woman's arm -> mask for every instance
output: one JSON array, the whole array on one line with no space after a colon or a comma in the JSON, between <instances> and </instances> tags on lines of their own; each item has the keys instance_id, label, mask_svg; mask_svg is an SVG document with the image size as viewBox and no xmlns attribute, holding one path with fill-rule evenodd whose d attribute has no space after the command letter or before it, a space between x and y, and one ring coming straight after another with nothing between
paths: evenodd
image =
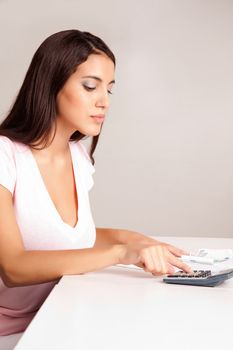
<instances>
[{"instance_id":1,"label":"woman's arm","mask_svg":"<svg viewBox=\"0 0 233 350\"><path fill-rule=\"evenodd\" d=\"M64 275L68 275L81 274L105 268L119 263L119 258L122 247L115 245L114 246L102 248L92 248L75 250L43 251L21 251L20 253L12 255L10 260L6 261L1 261L1 269L0 274L5 284L10 287L29 285L48 282L58 279Z\"/></svg>"},{"instance_id":2,"label":"woman's arm","mask_svg":"<svg viewBox=\"0 0 233 350\"><path fill-rule=\"evenodd\" d=\"M80 274L100 269L120 263L123 264L140 264L145 270L154 274L159 274L172 273L174 265L186 271L190 271L189 267L176 258L168 249L160 244L155 245L138 241L141 235L129 234L127 236L135 239L127 243L124 243L125 238L123 230L109 230L108 240L104 239L101 235L107 231L98 230L97 237L97 245L93 248L73 250L53 250L55 251L39 250L31 251L25 250L19 228L16 221L11 194L7 189L0 185L0 275L4 283L9 287L29 285L47 282L59 279L61 276L69 274ZM100 236L105 244L100 244Z\"/></svg>"},{"instance_id":3,"label":"woman's arm","mask_svg":"<svg viewBox=\"0 0 233 350\"><path fill-rule=\"evenodd\" d=\"M0 275L6 285L10 287L28 285L46 282L58 279L62 276L68 274L79 274L104 268L118 263L123 247L122 245L111 245L113 246L77 250L33 251L25 251L20 232L15 217L11 194L7 189L0 185Z\"/></svg>"},{"instance_id":4,"label":"woman's arm","mask_svg":"<svg viewBox=\"0 0 233 350\"><path fill-rule=\"evenodd\" d=\"M159 241L155 239L139 233L123 229L101 228L96 228L96 240L95 247L102 247L115 244L143 244L151 246L157 245L161 245L165 247L174 255L179 257L183 254L189 254L183 250L166 243Z\"/></svg>"},{"instance_id":5,"label":"woman's arm","mask_svg":"<svg viewBox=\"0 0 233 350\"><path fill-rule=\"evenodd\" d=\"M142 243L156 243L157 241L151 238L139 233L123 229L101 228L97 228L96 231L96 246L102 246L116 244L122 244L137 243L141 242Z\"/></svg>"}]
</instances>

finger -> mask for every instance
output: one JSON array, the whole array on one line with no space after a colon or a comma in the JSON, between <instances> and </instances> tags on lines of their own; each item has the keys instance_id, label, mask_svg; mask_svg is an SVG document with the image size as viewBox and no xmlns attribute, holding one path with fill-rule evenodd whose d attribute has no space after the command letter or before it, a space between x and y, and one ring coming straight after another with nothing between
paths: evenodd
<instances>
[{"instance_id":1,"label":"finger","mask_svg":"<svg viewBox=\"0 0 233 350\"><path fill-rule=\"evenodd\" d=\"M175 273L175 269L172 265L168 264L168 267L167 274L174 274Z\"/></svg>"},{"instance_id":2,"label":"finger","mask_svg":"<svg viewBox=\"0 0 233 350\"><path fill-rule=\"evenodd\" d=\"M191 273L193 272L191 268L186 264L182 262L182 261L175 257L170 254L169 259L168 257L168 262L173 266L175 266L184 271L184 272Z\"/></svg>"},{"instance_id":3,"label":"finger","mask_svg":"<svg viewBox=\"0 0 233 350\"><path fill-rule=\"evenodd\" d=\"M182 255L189 255L191 254L182 249L176 247L172 245L168 245L166 246L169 251L174 255L178 257L180 257Z\"/></svg>"},{"instance_id":4,"label":"finger","mask_svg":"<svg viewBox=\"0 0 233 350\"><path fill-rule=\"evenodd\" d=\"M161 275L167 274L169 271L173 272L173 268L169 268L169 265L167 259L166 252L168 252L166 248L162 245L161 245L154 247L154 249L150 252L153 253L152 257L153 259L155 268L152 274L156 276Z\"/></svg>"},{"instance_id":5,"label":"finger","mask_svg":"<svg viewBox=\"0 0 233 350\"><path fill-rule=\"evenodd\" d=\"M158 246L156 250L157 252L157 260L160 264L160 269L159 274L161 274L162 275L167 273L168 269L167 263L164 252L164 248L160 246ZM155 259L155 256L154 257Z\"/></svg>"},{"instance_id":6,"label":"finger","mask_svg":"<svg viewBox=\"0 0 233 350\"><path fill-rule=\"evenodd\" d=\"M158 269L160 267L155 263L154 262L154 261L151 255L149 250L147 249L148 250L144 250L142 253L143 262L145 266L144 270L147 272L153 272L153 271Z\"/></svg>"}]
</instances>

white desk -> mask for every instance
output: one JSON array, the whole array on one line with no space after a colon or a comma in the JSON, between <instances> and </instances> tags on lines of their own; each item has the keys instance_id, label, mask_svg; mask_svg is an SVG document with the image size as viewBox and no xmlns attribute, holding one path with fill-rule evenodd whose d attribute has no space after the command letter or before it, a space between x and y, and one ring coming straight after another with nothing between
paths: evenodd
<instances>
[{"instance_id":1,"label":"white desk","mask_svg":"<svg viewBox=\"0 0 233 350\"><path fill-rule=\"evenodd\" d=\"M233 278L221 285L213 288L172 285L163 284L160 277L156 279L143 271L129 270L117 267L113 267L102 271L79 276L64 276L53 290L15 348L19 350L62 350L66 349L89 350L95 349L108 350L143 350L165 350L169 349L190 350L218 350L233 349ZM163 241L167 241L187 249L194 249L203 247L212 248L233 248L233 239L173 238L163 238Z\"/></svg>"}]
</instances>

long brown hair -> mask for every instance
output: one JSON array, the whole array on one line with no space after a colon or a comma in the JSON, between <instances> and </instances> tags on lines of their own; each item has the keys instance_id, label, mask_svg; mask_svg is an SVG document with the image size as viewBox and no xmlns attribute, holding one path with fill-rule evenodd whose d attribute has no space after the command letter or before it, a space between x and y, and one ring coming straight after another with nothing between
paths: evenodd
<instances>
[{"instance_id":1,"label":"long brown hair","mask_svg":"<svg viewBox=\"0 0 233 350\"><path fill-rule=\"evenodd\" d=\"M9 113L0 126L0 135L6 136L14 141L20 142L35 148L41 143L45 148L48 144L56 116L56 96L72 73L73 73L81 63L85 62L90 54L99 54L103 52L112 60L115 66L115 59L114 55L107 45L98 37L90 33L77 30L61 31L50 36L42 43L35 53L33 57L20 90L12 107ZM90 150L90 158L94 164L93 154L98 142L99 135L92 137L92 142ZM71 140L79 140L86 136L77 131L71 135Z\"/></svg>"}]
</instances>

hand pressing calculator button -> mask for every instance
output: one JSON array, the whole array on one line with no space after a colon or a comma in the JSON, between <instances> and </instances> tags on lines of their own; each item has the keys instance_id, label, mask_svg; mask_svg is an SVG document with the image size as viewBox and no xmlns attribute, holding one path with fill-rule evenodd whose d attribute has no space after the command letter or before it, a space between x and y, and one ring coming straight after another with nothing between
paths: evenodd
<instances>
[{"instance_id":1,"label":"hand pressing calculator button","mask_svg":"<svg viewBox=\"0 0 233 350\"><path fill-rule=\"evenodd\" d=\"M179 271L171 275L167 275L163 280L165 283L176 284L203 286L213 287L220 284L221 283L225 280L233 277L233 269L229 269L218 272L212 272L209 270L196 270L191 273L186 273L182 271Z\"/></svg>"}]
</instances>

